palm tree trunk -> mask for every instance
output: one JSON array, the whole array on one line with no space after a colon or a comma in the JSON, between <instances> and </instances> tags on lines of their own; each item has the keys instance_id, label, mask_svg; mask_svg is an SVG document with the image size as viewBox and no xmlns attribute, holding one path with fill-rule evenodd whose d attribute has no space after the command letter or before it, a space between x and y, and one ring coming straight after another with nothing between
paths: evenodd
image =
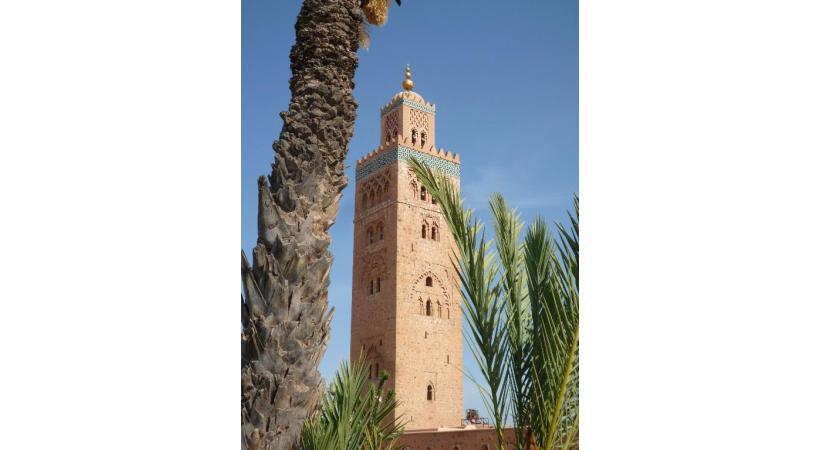
<instances>
[{"instance_id":1,"label":"palm tree trunk","mask_svg":"<svg viewBox=\"0 0 820 450\"><path fill-rule=\"evenodd\" d=\"M304 0L296 25L296 42L290 53L292 76L290 81L291 99L288 110L282 113L283 125L278 141L274 142L275 160L271 176L259 178L258 242L253 251L253 265L242 252L242 277L244 290L242 308L242 448L249 450L292 449L297 442L302 424L315 409L324 387L317 366L326 349L331 311L327 309L328 275L332 260L328 231L336 217L342 190L348 183L344 173L344 162L353 129L357 106L352 95L354 74L357 66L358 35L362 20L360 0Z\"/></svg>"}]
</instances>

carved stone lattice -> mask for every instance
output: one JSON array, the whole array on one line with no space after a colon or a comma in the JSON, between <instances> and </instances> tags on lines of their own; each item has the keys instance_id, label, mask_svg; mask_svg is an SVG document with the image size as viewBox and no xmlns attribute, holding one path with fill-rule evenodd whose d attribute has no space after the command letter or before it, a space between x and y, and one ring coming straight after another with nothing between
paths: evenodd
<instances>
[{"instance_id":1,"label":"carved stone lattice","mask_svg":"<svg viewBox=\"0 0 820 450\"><path fill-rule=\"evenodd\" d=\"M389 141L395 138L398 132L399 124L398 111L394 111L384 118L384 127L383 131L387 141Z\"/></svg>"},{"instance_id":2,"label":"carved stone lattice","mask_svg":"<svg viewBox=\"0 0 820 450\"><path fill-rule=\"evenodd\" d=\"M423 130L427 130L428 126L428 121L427 114L413 109L409 110L410 114L410 118L409 122L412 127L418 129L419 131Z\"/></svg>"}]
</instances>

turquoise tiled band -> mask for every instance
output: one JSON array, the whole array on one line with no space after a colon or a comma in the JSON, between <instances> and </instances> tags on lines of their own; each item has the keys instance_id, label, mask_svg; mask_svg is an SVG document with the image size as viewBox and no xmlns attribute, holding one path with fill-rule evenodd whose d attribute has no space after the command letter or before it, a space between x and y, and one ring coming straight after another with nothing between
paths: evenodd
<instances>
[{"instance_id":1,"label":"turquoise tiled band","mask_svg":"<svg viewBox=\"0 0 820 450\"><path fill-rule=\"evenodd\" d=\"M420 152L403 146L399 146L395 149L386 151L372 159L356 170L356 179L357 181L389 165L398 160L408 160L414 157L425 163L433 169L438 169L453 177L460 178L460 164L455 163L429 154Z\"/></svg>"},{"instance_id":2,"label":"turquoise tiled band","mask_svg":"<svg viewBox=\"0 0 820 450\"><path fill-rule=\"evenodd\" d=\"M430 113L435 113L434 109L422 104L408 100L401 100L393 107L381 113L381 116L388 114L396 109L403 104L415 109L425 112Z\"/></svg>"}]
</instances>

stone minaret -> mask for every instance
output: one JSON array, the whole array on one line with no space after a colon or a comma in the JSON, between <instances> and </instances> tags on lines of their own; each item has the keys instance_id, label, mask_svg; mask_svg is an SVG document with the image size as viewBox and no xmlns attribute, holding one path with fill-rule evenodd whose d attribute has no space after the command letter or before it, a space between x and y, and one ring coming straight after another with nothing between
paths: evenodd
<instances>
[{"instance_id":1,"label":"stone minaret","mask_svg":"<svg viewBox=\"0 0 820 450\"><path fill-rule=\"evenodd\" d=\"M374 380L378 371L386 370L389 376L388 387L395 389L400 405L398 411L408 421L407 430L460 425L463 403L462 345L459 282L450 262L455 245L436 202L413 175L408 162L413 156L445 172L458 185L460 173L460 156L435 148L435 106L414 92L408 65L402 91L395 95L381 110L381 146L356 162L356 167L351 336L351 359L356 359L362 351L366 356Z\"/></svg>"}]
</instances>

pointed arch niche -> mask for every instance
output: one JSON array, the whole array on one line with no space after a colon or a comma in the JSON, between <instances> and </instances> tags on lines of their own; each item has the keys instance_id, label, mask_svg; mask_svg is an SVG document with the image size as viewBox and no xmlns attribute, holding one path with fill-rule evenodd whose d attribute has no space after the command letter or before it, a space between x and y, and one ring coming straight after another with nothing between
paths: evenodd
<instances>
[{"instance_id":1,"label":"pointed arch niche","mask_svg":"<svg viewBox=\"0 0 820 450\"><path fill-rule=\"evenodd\" d=\"M448 284L444 278L438 274L436 270L432 269L427 269L418 274L413 281L407 301L407 306L412 313L427 317L445 320L450 319L453 315L451 309L452 302L447 291Z\"/></svg>"}]
</instances>

